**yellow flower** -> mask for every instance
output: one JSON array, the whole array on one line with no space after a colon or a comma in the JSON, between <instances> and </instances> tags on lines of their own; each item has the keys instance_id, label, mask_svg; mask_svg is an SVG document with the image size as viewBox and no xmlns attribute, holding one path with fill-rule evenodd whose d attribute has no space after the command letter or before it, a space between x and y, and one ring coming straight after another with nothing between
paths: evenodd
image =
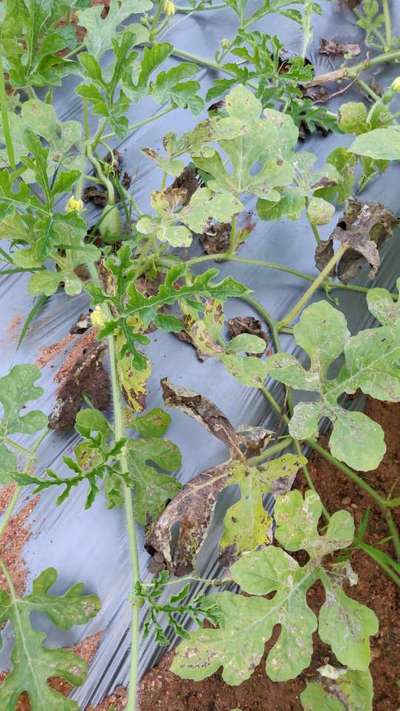
<instances>
[{"instance_id":1,"label":"yellow flower","mask_svg":"<svg viewBox=\"0 0 400 711\"><path fill-rule=\"evenodd\" d=\"M391 85L391 89L397 93L400 93L400 76L399 76L395 78Z\"/></svg>"},{"instance_id":2,"label":"yellow flower","mask_svg":"<svg viewBox=\"0 0 400 711\"><path fill-rule=\"evenodd\" d=\"M163 7L164 11L167 16L171 16L175 14L176 10L175 3L171 0L164 0Z\"/></svg>"},{"instance_id":3,"label":"yellow flower","mask_svg":"<svg viewBox=\"0 0 400 711\"><path fill-rule=\"evenodd\" d=\"M84 205L82 200L78 199L73 196L71 196L68 200L65 208L66 212L74 212L72 211L81 212L83 209Z\"/></svg>"},{"instance_id":4,"label":"yellow flower","mask_svg":"<svg viewBox=\"0 0 400 711\"><path fill-rule=\"evenodd\" d=\"M105 327L104 326L106 322L106 317L100 305L97 305L94 310L91 314L91 321L93 326L99 328Z\"/></svg>"}]
</instances>

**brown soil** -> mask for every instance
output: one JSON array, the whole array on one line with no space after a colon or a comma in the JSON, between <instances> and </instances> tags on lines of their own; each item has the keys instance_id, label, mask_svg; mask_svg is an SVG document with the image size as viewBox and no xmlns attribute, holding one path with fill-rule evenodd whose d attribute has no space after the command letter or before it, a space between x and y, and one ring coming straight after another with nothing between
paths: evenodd
<instances>
[{"instance_id":1,"label":"brown soil","mask_svg":"<svg viewBox=\"0 0 400 711\"><path fill-rule=\"evenodd\" d=\"M112 708L113 711L122 711L126 708L127 698L127 694L126 690L122 687L118 687L113 694L108 697L98 705L94 707L95 706L89 705L85 711L108 711Z\"/></svg>"},{"instance_id":2,"label":"brown soil","mask_svg":"<svg viewBox=\"0 0 400 711\"><path fill-rule=\"evenodd\" d=\"M242 711L300 711L302 707L299 698L307 680L315 677L317 668L323 664L335 662L329 650L315 635L314 653L311 665L299 678L285 684L275 683L266 677L264 669L265 658L260 664L251 678L239 687L229 687L222 681L219 673L201 682L196 683L182 680L169 671L172 653L167 654L158 667L151 670L144 678L141 684L141 711L229 711L238 707ZM352 556L352 565L359 577L358 586L347 591L351 596L373 608L380 620L380 631L372 641L372 670L375 692L374 711L395 711L400 705L398 680L400 673L400 597L398 589L373 561L361 551L355 551ZM329 511L345 508L351 512L357 525L366 509L371 509L369 530L366 539L370 543L376 543L386 535L386 528L379 511L370 499L340 472L319 457L313 457L310 468L316 487ZM400 404L389 404L370 401L367 405L367 413L384 427L388 451L378 470L363 475L370 484L386 495L400 496L399 468L400 460L400 444L398 435L400 428ZM316 611L323 601L321 590L316 586L310 591L308 602ZM301 489L306 488L300 479L296 486ZM400 525L400 511L395 517ZM273 639L266 646L266 652L273 643ZM105 706L98 711L109 708Z\"/></svg>"}]
</instances>

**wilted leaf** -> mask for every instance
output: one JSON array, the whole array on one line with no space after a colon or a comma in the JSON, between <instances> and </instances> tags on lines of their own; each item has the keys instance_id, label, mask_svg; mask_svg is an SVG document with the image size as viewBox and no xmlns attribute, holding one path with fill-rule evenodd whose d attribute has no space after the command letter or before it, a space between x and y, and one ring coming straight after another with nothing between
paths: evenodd
<instances>
[{"instance_id":1,"label":"wilted leaf","mask_svg":"<svg viewBox=\"0 0 400 711\"><path fill-rule=\"evenodd\" d=\"M141 412L145 407L147 391L147 384L152 371L151 361L146 357L146 367L140 370L136 368L129 353L121 353L122 348L125 341L123 337L117 336L116 341L117 347L120 353L117 359L117 367L119 380L128 403L134 412Z\"/></svg>"},{"instance_id":2,"label":"wilted leaf","mask_svg":"<svg viewBox=\"0 0 400 711\"><path fill-rule=\"evenodd\" d=\"M212 193L208 188L199 188L192 196L191 200L187 204L187 188L169 188L163 192L153 192L151 200L152 206L158 213L157 217L151 217L145 216L141 217L137 224L138 231L144 234L156 234L158 240L177 247L190 246L192 239L192 232L202 233L211 217L216 220L228 220L243 209L242 203L233 195L227 192Z\"/></svg>"},{"instance_id":3,"label":"wilted leaf","mask_svg":"<svg viewBox=\"0 0 400 711\"><path fill-rule=\"evenodd\" d=\"M327 55L333 57L341 56L352 57L358 56L362 50L358 44L346 43L341 42L334 40L321 38L320 43L319 53L323 55Z\"/></svg>"},{"instance_id":4,"label":"wilted leaf","mask_svg":"<svg viewBox=\"0 0 400 711\"><path fill-rule=\"evenodd\" d=\"M321 676L320 683L314 682L308 683L300 698L304 711L350 711L372 711L373 705L373 684L370 671L359 671L334 667L327 665L318 670Z\"/></svg>"},{"instance_id":5,"label":"wilted leaf","mask_svg":"<svg viewBox=\"0 0 400 711\"><path fill-rule=\"evenodd\" d=\"M327 240L321 240L317 245L315 251L315 264L319 271L322 271L327 265L334 255L333 242L332 238ZM331 272L331 276L335 276L336 272L336 267L334 266Z\"/></svg>"}]
</instances>

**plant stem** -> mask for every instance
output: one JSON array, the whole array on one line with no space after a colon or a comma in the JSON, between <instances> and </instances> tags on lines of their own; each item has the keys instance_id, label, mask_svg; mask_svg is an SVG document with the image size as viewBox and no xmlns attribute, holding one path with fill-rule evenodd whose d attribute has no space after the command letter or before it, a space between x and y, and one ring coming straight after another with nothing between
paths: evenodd
<instances>
[{"instance_id":1,"label":"plant stem","mask_svg":"<svg viewBox=\"0 0 400 711\"><path fill-rule=\"evenodd\" d=\"M320 244L321 240L319 232L317 225L313 224L308 217L308 213L309 201L308 197L305 198L306 214L307 218L313 233L317 245Z\"/></svg>"},{"instance_id":2,"label":"plant stem","mask_svg":"<svg viewBox=\"0 0 400 711\"><path fill-rule=\"evenodd\" d=\"M22 453L26 456L30 456L32 451L28 449L19 443L15 441L8 437L5 437L4 440L5 444L14 448L18 451Z\"/></svg>"},{"instance_id":3,"label":"plant stem","mask_svg":"<svg viewBox=\"0 0 400 711\"><path fill-rule=\"evenodd\" d=\"M393 43L391 14L389 6L389 0L382 0L383 11L385 24L385 29L386 43L385 50L390 52Z\"/></svg>"},{"instance_id":4,"label":"plant stem","mask_svg":"<svg viewBox=\"0 0 400 711\"><path fill-rule=\"evenodd\" d=\"M174 110L176 107L170 105L149 117L141 120L128 126L127 133L131 134L131 133L139 128L159 119L160 118ZM109 132L102 137L103 140L107 140L115 136L115 132Z\"/></svg>"},{"instance_id":5,"label":"plant stem","mask_svg":"<svg viewBox=\"0 0 400 711\"><path fill-rule=\"evenodd\" d=\"M286 316L279 324L279 329L289 325L303 309L313 295L329 275L334 267L343 255L347 249L347 245L341 245L337 251L329 261L310 287L299 300Z\"/></svg>"},{"instance_id":6,"label":"plant stem","mask_svg":"<svg viewBox=\"0 0 400 711\"><path fill-rule=\"evenodd\" d=\"M15 169L16 165L14 149L9 120L7 105L7 97L4 77L3 60L0 52L0 101L2 122L4 138L6 146L8 161L12 169Z\"/></svg>"},{"instance_id":7,"label":"plant stem","mask_svg":"<svg viewBox=\"0 0 400 711\"><path fill-rule=\"evenodd\" d=\"M381 101L381 97L370 87L368 83L358 78L356 83L357 83L362 90L371 98L376 102L380 102Z\"/></svg>"},{"instance_id":8,"label":"plant stem","mask_svg":"<svg viewBox=\"0 0 400 711\"><path fill-rule=\"evenodd\" d=\"M0 539L1 539L8 524L14 510L18 501L21 491L20 487L16 486L14 493L8 505L6 510L2 516L0 522Z\"/></svg>"},{"instance_id":9,"label":"plant stem","mask_svg":"<svg viewBox=\"0 0 400 711\"><path fill-rule=\"evenodd\" d=\"M233 76L233 72L231 72L226 69L218 63L214 61L198 55L174 47L170 55L193 63L216 71L222 71Z\"/></svg>"},{"instance_id":10,"label":"plant stem","mask_svg":"<svg viewBox=\"0 0 400 711\"><path fill-rule=\"evenodd\" d=\"M200 12L218 10L226 8L226 6L224 3L220 3L210 6L201 6L201 2L199 5L193 8L187 7L177 6L176 4L175 9L176 13L185 14L190 14Z\"/></svg>"},{"instance_id":11,"label":"plant stem","mask_svg":"<svg viewBox=\"0 0 400 711\"><path fill-rule=\"evenodd\" d=\"M396 553L397 560L400 561L400 539L399 532L396 525L392 515L392 512L386 508L385 513L386 522L391 536L392 543Z\"/></svg>"},{"instance_id":12,"label":"plant stem","mask_svg":"<svg viewBox=\"0 0 400 711\"><path fill-rule=\"evenodd\" d=\"M387 576L391 578L394 583L400 588L400 578L390 567L390 566L385 564L381 559L377 559L370 551L370 545L361 542L357 543L357 547L370 557L374 562L380 566Z\"/></svg>"}]
</instances>

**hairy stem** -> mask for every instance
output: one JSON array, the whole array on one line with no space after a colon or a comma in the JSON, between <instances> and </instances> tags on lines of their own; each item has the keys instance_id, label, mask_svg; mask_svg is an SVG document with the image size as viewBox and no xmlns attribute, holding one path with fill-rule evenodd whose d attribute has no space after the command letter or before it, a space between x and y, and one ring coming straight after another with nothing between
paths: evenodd
<instances>
[{"instance_id":1,"label":"hairy stem","mask_svg":"<svg viewBox=\"0 0 400 711\"><path fill-rule=\"evenodd\" d=\"M249 465L255 466L262 463L267 459L278 454L289 447L293 443L293 439L289 436L284 438L270 447L268 447L260 454L247 460Z\"/></svg>"},{"instance_id":2,"label":"hairy stem","mask_svg":"<svg viewBox=\"0 0 400 711\"><path fill-rule=\"evenodd\" d=\"M132 133L141 127L151 123L159 119L177 108L169 104L168 106L164 108L158 112L145 119L141 120L129 125L127 131L127 135ZM102 137L102 140L107 140L115 136L115 132L112 131L106 134Z\"/></svg>"}]
</instances>

